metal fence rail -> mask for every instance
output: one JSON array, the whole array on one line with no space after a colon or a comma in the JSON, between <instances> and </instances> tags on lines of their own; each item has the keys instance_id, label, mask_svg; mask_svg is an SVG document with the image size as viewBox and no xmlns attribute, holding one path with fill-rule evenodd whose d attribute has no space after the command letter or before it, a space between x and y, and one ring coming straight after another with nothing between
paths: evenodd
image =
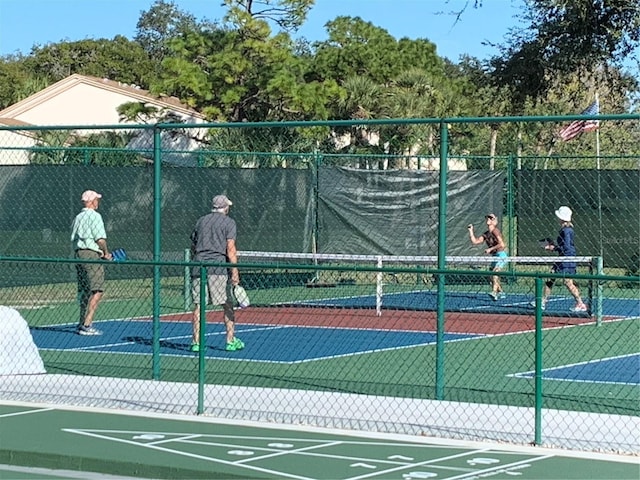
<instances>
[{"instance_id":1,"label":"metal fence rail","mask_svg":"<svg viewBox=\"0 0 640 480\"><path fill-rule=\"evenodd\" d=\"M191 352L191 311L184 309L184 279L174 273L194 267L204 270L207 264L188 262L131 261L109 264L106 299L95 322L105 333L95 338L75 335L78 313L73 282L1 288L0 303L22 314L48 374L32 376L36 383L24 381L24 375L3 374L0 391L1 398L222 415L231 418L271 419L294 423L301 421L320 426L371 428L386 431L554 445L572 448L638 452L637 440L630 431L640 415L637 399L639 392L637 337L640 330L639 277L576 274L576 282L594 281L604 289L604 320L598 324L593 316L569 313L567 295L560 291L544 312L540 308L542 283L547 277L545 270L517 273L505 300L491 301L482 282L448 286L446 278L461 271L401 266L390 267L304 264L239 264L241 279L252 271L256 285L248 290L253 306L237 312L237 333L247 344L242 352L225 352L221 312L215 309L201 312L207 347L196 354ZM2 277L17 275L37 264L42 271L71 269L73 259L0 258ZM380 274L394 281L385 287L388 298L378 316L375 309L376 279ZM24 367L24 344L8 341L3 354ZM308 285L296 272L335 279L334 285L322 287ZM421 282L421 276L445 276L446 292L439 298L436 284ZM243 401L223 404L220 395L242 395ZM378 415L382 408L401 408L403 413ZM491 272L469 270L464 274L486 278ZM340 408L327 408L328 397L341 401ZM445 310L445 322L440 326L435 315L439 309ZM154 288L153 269L160 270L160 284ZM593 434L595 421L601 422L598 434ZM136 271L136 275L115 273L123 270ZM279 274L279 283L273 284L273 273ZM155 391L153 402L145 390ZM86 381L100 377L100 384Z\"/></svg>"}]
</instances>

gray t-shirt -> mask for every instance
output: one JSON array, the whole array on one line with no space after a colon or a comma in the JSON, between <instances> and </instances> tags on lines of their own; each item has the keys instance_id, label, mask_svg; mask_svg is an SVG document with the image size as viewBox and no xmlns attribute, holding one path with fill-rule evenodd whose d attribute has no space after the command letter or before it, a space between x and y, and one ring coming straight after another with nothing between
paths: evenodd
<instances>
[{"instance_id":1,"label":"gray t-shirt","mask_svg":"<svg viewBox=\"0 0 640 480\"><path fill-rule=\"evenodd\" d=\"M198 219L191 235L191 240L195 252L193 261L202 261L228 262L227 254L227 240L236 240L236 221L222 213L216 212L212 212ZM209 270L208 274L227 274L226 269L222 267L217 267ZM192 275L197 276L197 268L193 268Z\"/></svg>"}]
</instances>

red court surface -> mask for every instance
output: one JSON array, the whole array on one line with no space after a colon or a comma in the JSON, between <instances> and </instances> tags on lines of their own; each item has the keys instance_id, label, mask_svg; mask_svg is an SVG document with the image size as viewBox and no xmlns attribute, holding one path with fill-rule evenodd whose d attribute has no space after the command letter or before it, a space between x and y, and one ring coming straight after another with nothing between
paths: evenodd
<instances>
[{"instance_id":1,"label":"red court surface","mask_svg":"<svg viewBox=\"0 0 640 480\"><path fill-rule=\"evenodd\" d=\"M238 324L248 324L352 328L436 332L437 312L427 311L397 310L383 310L380 316L376 315L375 310L315 307L277 306L275 307L252 307L236 311L236 320ZM535 331L535 316L531 315L465 312L445 312L445 330L449 333L485 334L486 335ZM543 328L550 328L595 323L594 319L589 317L543 316ZM164 321L191 321L191 313L162 315ZM207 312L207 322L221 322L221 312ZM607 317L604 321L617 320Z\"/></svg>"}]
</instances>

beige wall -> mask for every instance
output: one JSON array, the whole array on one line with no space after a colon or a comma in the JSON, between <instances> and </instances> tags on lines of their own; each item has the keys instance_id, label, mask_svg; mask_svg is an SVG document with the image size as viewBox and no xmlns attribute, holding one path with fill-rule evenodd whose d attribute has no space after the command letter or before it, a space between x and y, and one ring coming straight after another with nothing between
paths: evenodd
<instances>
[{"instance_id":1,"label":"beige wall","mask_svg":"<svg viewBox=\"0 0 640 480\"><path fill-rule=\"evenodd\" d=\"M35 125L115 125L121 123L116 108L124 103L140 101L134 97L121 93L81 83L79 83L68 89L56 92L44 101L40 98L36 98L33 105L26 104L17 112L11 116L18 120ZM161 109L161 104L148 103Z\"/></svg>"},{"instance_id":2,"label":"beige wall","mask_svg":"<svg viewBox=\"0 0 640 480\"><path fill-rule=\"evenodd\" d=\"M1 130L0 133L0 165L23 165L29 163L29 156L28 149L35 145L35 141L32 137L9 131Z\"/></svg>"}]
</instances>

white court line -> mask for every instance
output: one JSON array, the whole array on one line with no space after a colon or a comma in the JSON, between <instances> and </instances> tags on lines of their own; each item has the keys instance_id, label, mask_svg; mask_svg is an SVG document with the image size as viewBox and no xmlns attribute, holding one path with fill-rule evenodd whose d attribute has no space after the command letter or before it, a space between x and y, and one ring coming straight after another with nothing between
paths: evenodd
<instances>
[{"instance_id":1,"label":"white court line","mask_svg":"<svg viewBox=\"0 0 640 480\"><path fill-rule=\"evenodd\" d=\"M580 362L565 364L561 366L545 368L544 371L552 371L562 369L567 367L571 367L590 364L594 363L598 363L604 361L614 360L624 358L636 356L640 356L640 352L638 353L633 353L614 356L606 357ZM521 372L521 374L531 374L536 372L534 371L527 372Z\"/></svg>"},{"instance_id":2,"label":"white court line","mask_svg":"<svg viewBox=\"0 0 640 480\"><path fill-rule=\"evenodd\" d=\"M437 340L435 338L430 341L410 344L405 344L366 350L349 352L341 354L319 356L312 358L291 361L241 358L232 358L213 356L206 358L214 358L229 361L241 361L288 365L309 363L324 360L349 357L359 355L435 345ZM95 351L129 345L136 345L135 341L107 343L95 345L65 349L66 348L40 348L44 351ZM246 328L239 324L236 331L240 333L262 331L297 328L329 328L324 327L293 325L283 325ZM456 337L463 336L465 338L453 338L445 340L447 343L468 341L494 335L454 333L447 333ZM429 332L410 330L394 330L393 332L414 334L418 335L425 334L435 336L436 332L428 331ZM115 351L110 353L128 355L148 355L143 352L125 352ZM182 336L164 337L159 341L166 341L172 339L190 338L191 334ZM225 335L224 331L205 333L205 337ZM378 329L363 329L343 328L350 330L381 331L386 332L386 330ZM179 354L163 354L167 356L183 357L187 355Z\"/></svg>"},{"instance_id":3,"label":"white court line","mask_svg":"<svg viewBox=\"0 0 640 480\"><path fill-rule=\"evenodd\" d=\"M0 418L4 418L23 415L28 415L30 414L43 412L55 410L55 408L43 408L39 409L35 409L26 411L9 413L7 414L0 414Z\"/></svg>"},{"instance_id":4,"label":"white court line","mask_svg":"<svg viewBox=\"0 0 640 480\"><path fill-rule=\"evenodd\" d=\"M382 475L388 475L389 473L396 472L410 468L415 468L433 464L436 463L478 454L484 453L491 450L488 448L483 448L478 450L473 450L428 460L421 462L412 463L378 472L374 472L367 474L349 478L344 480L358 480L366 478L370 478Z\"/></svg>"},{"instance_id":5,"label":"white court line","mask_svg":"<svg viewBox=\"0 0 640 480\"><path fill-rule=\"evenodd\" d=\"M42 350L51 351L87 351L96 350L104 348L111 348L129 345L134 345L138 342L132 341L125 341L127 342L106 343L84 347L68 348L42 348ZM238 331L246 332L251 331L263 331L281 328L289 328L285 326L268 326L264 328L238 329ZM177 336L161 337L159 342L180 339L190 339L192 334L186 334ZM218 332L210 332L205 334L206 337L210 337L226 335L224 331ZM112 353L126 353L134 355L146 355L146 353L128 352L109 352ZM106 320L110 322L114 320Z\"/></svg>"},{"instance_id":6,"label":"white court line","mask_svg":"<svg viewBox=\"0 0 640 480\"><path fill-rule=\"evenodd\" d=\"M291 450L282 450L272 451L275 449L271 449L271 452L262 456L249 458L235 462L236 464L244 466L246 463L258 461L284 455L297 454L303 453L307 455L326 457L330 457L332 458L335 456L321 454L307 453L311 450L322 448L330 447L343 444L345 442L339 441L326 441L319 445L313 445ZM264 448L257 448L253 446L249 446L245 448L251 448L255 450L268 450ZM238 448L235 444L230 446ZM223 445L228 445L230 444L220 444Z\"/></svg>"},{"instance_id":7,"label":"white court line","mask_svg":"<svg viewBox=\"0 0 640 480\"><path fill-rule=\"evenodd\" d=\"M489 475L492 474L504 473L514 475L520 474L516 472L510 473L512 469L520 470L516 467L526 466L527 464L555 457L552 455L548 455L544 456L541 456L523 460L509 464L501 465L453 477L446 478L449 480L474 479L480 479Z\"/></svg>"},{"instance_id":8,"label":"white court line","mask_svg":"<svg viewBox=\"0 0 640 480\"><path fill-rule=\"evenodd\" d=\"M62 429L68 432L136 445L145 448L157 449L172 453L211 461L215 463L220 463L264 471L264 469L250 465L247 463L285 455L298 455L320 457L328 459L367 462L374 462L380 464L393 464L392 468L353 477L348 477L344 480L353 480L378 476L407 469L475 455L491 451L491 448L470 449L450 455L433 458L420 462L401 462L369 457L356 457L334 454L326 454L309 451L340 445L344 445L346 449L350 445L378 446L382 445L397 448L435 448L435 446L409 442L404 444L397 442L356 442L326 439L308 439L273 437L194 434L183 434L164 432L145 432L154 435L166 435L174 437L155 442L141 443L103 435L107 433L118 434L126 433L131 434L141 432L135 431ZM263 447L257 447L253 444L244 445L232 440L262 440L276 442L314 443L311 445L291 450L279 450L271 449L271 453L264 455L231 462L213 457L209 457L193 454L177 449L162 447L157 447L158 444L181 443L216 446L234 449L244 449L248 451L269 450ZM210 442L185 440L196 437L228 439L228 442ZM277 472L280 476L295 478L307 478L283 472ZM450 446L454 450L464 447ZM510 452L500 452L506 454L514 454Z\"/></svg>"},{"instance_id":9,"label":"white court line","mask_svg":"<svg viewBox=\"0 0 640 480\"><path fill-rule=\"evenodd\" d=\"M183 438L175 438L149 443L143 445L174 442L201 445L246 449L250 451L270 451L271 453L260 456L253 456L244 460L240 460L234 463L242 466L246 464L280 456L300 454L304 456L319 457L336 460L345 460L355 462L371 462L380 465L393 465L394 467L354 477L348 477L343 480L353 480L380 476L392 472L415 468L427 465L431 465L438 469L459 471L466 470L465 475L469 473L468 469L437 465L439 462L492 451L489 448L462 452L447 456L434 458L420 462L396 461L386 459L311 452L313 450L342 445L347 449L352 445L361 445L374 447L381 446L391 446L397 449L406 448L436 448L432 445L424 445L412 443L377 442L326 441L306 439L294 439L263 437L242 437L219 435L203 435L193 435ZM184 439L194 437L217 437L232 440L238 439L247 440L268 440L281 442L288 441L299 443L304 442L313 442L318 444L300 448L285 450L278 450L252 445L241 445L235 443L209 442ZM522 463L535 461L553 456L553 455L499 465L504 469L508 470ZM515 452L499 451L500 455L515 455ZM474 475L488 470L477 471L473 470ZM449 449L458 449L462 447L453 446Z\"/></svg>"},{"instance_id":10,"label":"white court line","mask_svg":"<svg viewBox=\"0 0 640 480\"><path fill-rule=\"evenodd\" d=\"M25 474L34 479L41 478L58 477L65 480L73 479L88 480L138 480L140 477L127 477L115 475L105 474L94 472L78 471L29 467L20 467L12 465L8 465L0 464L0 478L5 478L1 472L12 472Z\"/></svg>"},{"instance_id":11,"label":"white court line","mask_svg":"<svg viewBox=\"0 0 640 480\"><path fill-rule=\"evenodd\" d=\"M149 449L206 461L216 463L233 466L237 466L237 462L232 462L224 460L186 452L173 450L173 449L146 444L123 439L108 437L77 429L62 429L65 431L95 438L133 445ZM242 468L258 471L264 473L274 474L283 477L292 478L302 480L314 480L313 478L309 477L294 475L250 465L242 465Z\"/></svg>"},{"instance_id":12,"label":"white court line","mask_svg":"<svg viewBox=\"0 0 640 480\"><path fill-rule=\"evenodd\" d=\"M556 378L544 376L544 374L568 368L593 364L629 357L638 357L640 360L640 353L632 353L629 354L607 357L575 363L564 364L560 366L545 368L542 369L544 380L581 383L600 384L626 385L631 386L638 386L638 383L633 383L614 381L592 380L565 378ZM507 375L508 377L521 378L532 378L536 371L532 370L531 371L519 372Z\"/></svg>"}]
</instances>

